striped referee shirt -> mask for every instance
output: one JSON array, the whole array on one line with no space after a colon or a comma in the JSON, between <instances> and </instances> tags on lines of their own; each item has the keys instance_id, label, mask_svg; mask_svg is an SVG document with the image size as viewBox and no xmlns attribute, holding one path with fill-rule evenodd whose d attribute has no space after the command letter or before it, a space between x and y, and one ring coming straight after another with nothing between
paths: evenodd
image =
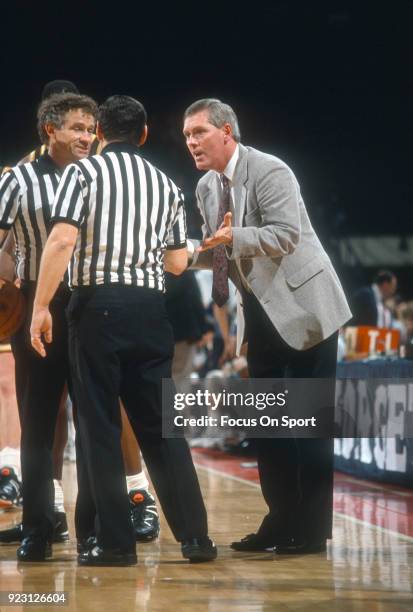
<instances>
[{"instance_id":1,"label":"striped referee shirt","mask_svg":"<svg viewBox=\"0 0 413 612\"><path fill-rule=\"evenodd\" d=\"M164 291L164 249L178 249L186 246L186 224L183 194L179 188L162 172L140 156L138 147L125 142L115 142L107 145L100 154L76 162L65 169L57 191L51 221L71 223L79 228L71 274L73 286L95 285L117 283L148 287Z\"/></svg>"},{"instance_id":2,"label":"striped referee shirt","mask_svg":"<svg viewBox=\"0 0 413 612\"><path fill-rule=\"evenodd\" d=\"M28 281L36 281L38 277L41 255L48 236L52 208L56 191L61 175L61 171L52 160L50 156L46 153L35 161L14 167L2 176L0 182L0 229L7 229L13 228L16 245L17 275L20 279Z\"/></svg>"}]
</instances>

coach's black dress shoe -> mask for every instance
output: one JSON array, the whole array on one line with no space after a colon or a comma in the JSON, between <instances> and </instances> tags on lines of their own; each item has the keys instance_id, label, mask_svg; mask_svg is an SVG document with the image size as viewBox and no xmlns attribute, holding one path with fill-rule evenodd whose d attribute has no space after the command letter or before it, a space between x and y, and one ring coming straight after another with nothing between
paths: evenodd
<instances>
[{"instance_id":1,"label":"coach's black dress shoe","mask_svg":"<svg viewBox=\"0 0 413 612\"><path fill-rule=\"evenodd\" d=\"M82 552L78 556L78 564L82 566L131 566L137 564L137 559L136 552L125 552L118 549L102 549L100 546L96 545Z\"/></svg>"},{"instance_id":2,"label":"coach's black dress shoe","mask_svg":"<svg viewBox=\"0 0 413 612\"><path fill-rule=\"evenodd\" d=\"M206 536L202 538L194 538L182 541L181 544L181 548L183 557L194 563L211 561L217 558L217 549L213 541L208 537Z\"/></svg>"},{"instance_id":3,"label":"coach's black dress shoe","mask_svg":"<svg viewBox=\"0 0 413 612\"><path fill-rule=\"evenodd\" d=\"M17 550L17 559L21 562L44 561L52 557L52 548L50 542L40 537L26 536Z\"/></svg>"},{"instance_id":4,"label":"coach's black dress shoe","mask_svg":"<svg viewBox=\"0 0 413 612\"><path fill-rule=\"evenodd\" d=\"M231 543L230 547L234 550L244 552L252 552L265 551L270 549L274 549L276 545L271 538L265 537L258 534L253 533L246 536L239 541L235 541Z\"/></svg>"},{"instance_id":5,"label":"coach's black dress shoe","mask_svg":"<svg viewBox=\"0 0 413 612\"><path fill-rule=\"evenodd\" d=\"M319 541L309 541L301 543L294 543L286 545L277 545L275 550L276 554L287 555L293 555L310 554L321 553L326 552L326 540Z\"/></svg>"}]
</instances>

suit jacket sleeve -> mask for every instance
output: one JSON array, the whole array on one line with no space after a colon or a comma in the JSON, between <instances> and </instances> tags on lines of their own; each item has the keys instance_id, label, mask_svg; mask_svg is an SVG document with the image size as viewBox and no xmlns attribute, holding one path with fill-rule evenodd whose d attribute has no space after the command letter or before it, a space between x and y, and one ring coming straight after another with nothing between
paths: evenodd
<instances>
[{"instance_id":1,"label":"suit jacket sleeve","mask_svg":"<svg viewBox=\"0 0 413 612\"><path fill-rule=\"evenodd\" d=\"M229 259L261 257L279 257L293 253L300 239L301 228L299 207L300 195L298 184L291 170L285 166L279 166L274 161L260 167L260 173L255 180L250 179L248 188L255 191L257 207L245 216L246 227L233 227L233 240L232 249L228 251Z\"/></svg>"},{"instance_id":2,"label":"suit jacket sleeve","mask_svg":"<svg viewBox=\"0 0 413 612\"><path fill-rule=\"evenodd\" d=\"M212 249L204 252L199 253L195 251L193 255L192 260L190 263L190 269L212 269ZM205 221L205 214L204 207L198 186L196 192L196 199L199 210L203 220L202 229L202 241L208 236L208 230ZM199 240L190 239L195 249L201 244Z\"/></svg>"}]
</instances>

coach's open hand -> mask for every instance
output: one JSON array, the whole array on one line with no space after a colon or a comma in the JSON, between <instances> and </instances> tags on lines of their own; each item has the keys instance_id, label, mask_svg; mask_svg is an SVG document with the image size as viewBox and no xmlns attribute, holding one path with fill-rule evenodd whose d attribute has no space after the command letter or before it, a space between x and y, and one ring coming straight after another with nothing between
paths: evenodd
<instances>
[{"instance_id":1,"label":"coach's open hand","mask_svg":"<svg viewBox=\"0 0 413 612\"><path fill-rule=\"evenodd\" d=\"M229 212L225 214L223 222L217 231L213 235L209 237L204 240L201 246L196 249L199 253L215 247L221 244L232 246L232 214L233 213Z\"/></svg>"}]
</instances>

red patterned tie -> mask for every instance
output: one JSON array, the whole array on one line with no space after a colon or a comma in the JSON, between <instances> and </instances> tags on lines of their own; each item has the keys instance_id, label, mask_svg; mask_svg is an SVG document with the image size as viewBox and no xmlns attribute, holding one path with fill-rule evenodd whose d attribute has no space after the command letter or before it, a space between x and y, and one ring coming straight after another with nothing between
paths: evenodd
<instances>
[{"instance_id":1,"label":"red patterned tie","mask_svg":"<svg viewBox=\"0 0 413 612\"><path fill-rule=\"evenodd\" d=\"M217 305L221 306L225 304L229 297L228 272L228 261L224 245L222 244L215 247L212 254L213 260L213 275L212 298ZM217 223L217 230L223 222L225 214L230 210L230 184L228 178L222 174L221 178L223 187L221 200L219 207Z\"/></svg>"}]
</instances>

